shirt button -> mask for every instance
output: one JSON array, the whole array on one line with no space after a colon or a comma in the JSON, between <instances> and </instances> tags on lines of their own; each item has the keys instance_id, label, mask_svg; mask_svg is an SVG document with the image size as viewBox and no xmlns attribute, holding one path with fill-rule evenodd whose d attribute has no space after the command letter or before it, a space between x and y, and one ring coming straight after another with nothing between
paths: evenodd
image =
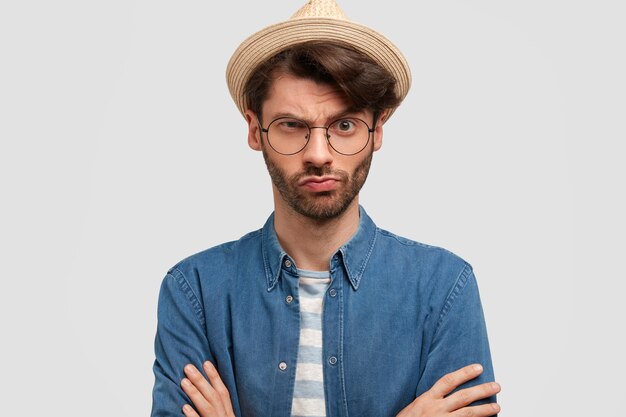
<instances>
[{"instance_id":1,"label":"shirt button","mask_svg":"<svg viewBox=\"0 0 626 417\"><path fill-rule=\"evenodd\" d=\"M332 297L336 297L337 293L336 289L333 288L329 290L329 295Z\"/></svg>"},{"instance_id":2,"label":"shirt button","mask_svg":"<svg viewBox=\"0 0 626 417\"><path fill-rule=\"evenodd\" d=\"M334 356L330 356L332 357L329 357L328 361L331 365L335 365L337 362L337 358Z\"/></svg>"},{"instance_id":3,"label":"shirt button","mask_svg":"<svg viewBox=\"0 0 626 417\"><path fill-rule=\"evenodd\" d=\"M287 365L286 362L280 362L278 366L281 371L285 371L287 369Z\"/></svg>"},{"instance_id":4,"label":"shirt button","mask_svg":"<svg viewBox=\"0 0 626 417\"><path fill-rule=\"evenodd\" d=\"M287 268L290 268L292 266L292 262L288 259L287 258L284 262L284 266Z\"/></svg>"},{"instance_id":5,"label":"shirt button","mask_svg":"<svg viewBox=\"0 0 626 417\"><path fill-rule=\"evenodd\" d=\"M291 304L293 300L293 297L290 295L288 295L285 300L287 304Z\"/></svg>"}]
</instances>

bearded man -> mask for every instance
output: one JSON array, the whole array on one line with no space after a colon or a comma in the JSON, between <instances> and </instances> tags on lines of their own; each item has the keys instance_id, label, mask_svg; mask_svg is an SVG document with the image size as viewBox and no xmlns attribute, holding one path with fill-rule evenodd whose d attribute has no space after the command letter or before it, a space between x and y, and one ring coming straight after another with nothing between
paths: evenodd
<instances>
[{"instance_id":1,"label":"bearded man","mask_svg":"<svg viewBox=\"0 0 626 417\"><path fill-rule=\"evenodd\" d=\"M230 91L248 126L248 146L262 153L272 182L274 210L261 230L186 258L169 270L160 290L152 415L213 416L491 416L499 411L485 324L475 277L471 265L448 251L409 240L377 227L359 203L359 192L366 180L374 152L382 147L384 125L406 95L411 81L407 60L386 38L370 29L347 20L333 0L311 1L286 22L268 27L246 39L232 57L227 70Z\"/></svg>"}]
</instances>

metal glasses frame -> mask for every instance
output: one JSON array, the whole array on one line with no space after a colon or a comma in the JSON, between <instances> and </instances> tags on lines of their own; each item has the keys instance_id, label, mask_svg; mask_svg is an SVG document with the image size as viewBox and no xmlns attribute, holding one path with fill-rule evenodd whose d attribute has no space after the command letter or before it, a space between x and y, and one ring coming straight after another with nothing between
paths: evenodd
<instances>
[{"instance_id":1,"label":"metal glasses frame","mask_svg":"<svg viewBox=\"0 0 626 417\"><path fill-rule=\"evenodd\" d=\"M374 122L374 127L370 128L368 123L359 118L351 117L345 117L334 120L326 126L311 126L304 120L292 117L287 117L283 116L272 120L265 129L260 121L257 117L258 124L261 131L267 135L269 145L275 151L280 154L289 156L290 155L294 155L304 150L310 141L312 129L325 129L325 137L328 144L334 151L342 155L349 156L355 155L363 151L369 143L371 134L374 133L376 127ZM358 120L366 126L368 131L368 139L365 143L362 148L355 152L351 153L345 153L338 150L334 147L330 140L330 136L328 130L330 126L344 119L351 119ZM306 137L306 141L302 147L297 151L290 153L284 153L279 151L273 146L269 137L269 129L273 123L282 119L288 119L303 123L308 129L308 133Z\"/></svg>"}]
</instances>

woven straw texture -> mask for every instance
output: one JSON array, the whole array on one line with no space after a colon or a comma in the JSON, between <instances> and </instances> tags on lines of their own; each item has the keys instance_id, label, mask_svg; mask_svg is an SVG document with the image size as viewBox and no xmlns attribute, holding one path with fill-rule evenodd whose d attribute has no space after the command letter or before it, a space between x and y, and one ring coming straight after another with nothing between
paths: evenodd
<instances>
[{"instance_id":1,"label":"woven straw texture","mask_svg":"<svg viewBox=\"0 0 626 417\"><path fill-rule=\"evenodd\" d=\"M348 20L344 12L334 0L312 0L307 3L292 16L291 19L302 18L318 18L322 17Z\"/></svg>"},{"instance_id":2,"label":"woven straw texture","mask_svg":"<svg viewBox=\"0 0 626 417\"><path fill-rule=\"evenodd\" d=\"M227 66L226 76L230 94L243 115L246 109L243 93L245 84L257 66L288 47L302 42L318 40L341 41L349 44L370 57L393 74L397 80L396 91L402 100L410 89L411 77L409 66L401 52L386 37L363 25L349 21L334 0L311 0L287 21L269 26L252 35L243 42L234 53Z\"/></svg>"}]
</instances>

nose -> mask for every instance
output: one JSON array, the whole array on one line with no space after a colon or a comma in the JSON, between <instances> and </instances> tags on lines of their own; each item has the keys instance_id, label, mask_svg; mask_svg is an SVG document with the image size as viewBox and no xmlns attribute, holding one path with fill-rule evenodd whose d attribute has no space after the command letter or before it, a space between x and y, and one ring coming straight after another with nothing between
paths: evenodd
<instances>
[{"instance_id":1,"label":"nose","mask_svg":"<svg viewBox=\"0 0 626 417\"><path fill-rule=\"evenodd\" d=\"M321 166L332 163L333 158L330 146L326 136L326 128L320 127L311 127L309 140L303 151L304 162L312 164L316 166Z\"/></svg>"}]
</instances>

